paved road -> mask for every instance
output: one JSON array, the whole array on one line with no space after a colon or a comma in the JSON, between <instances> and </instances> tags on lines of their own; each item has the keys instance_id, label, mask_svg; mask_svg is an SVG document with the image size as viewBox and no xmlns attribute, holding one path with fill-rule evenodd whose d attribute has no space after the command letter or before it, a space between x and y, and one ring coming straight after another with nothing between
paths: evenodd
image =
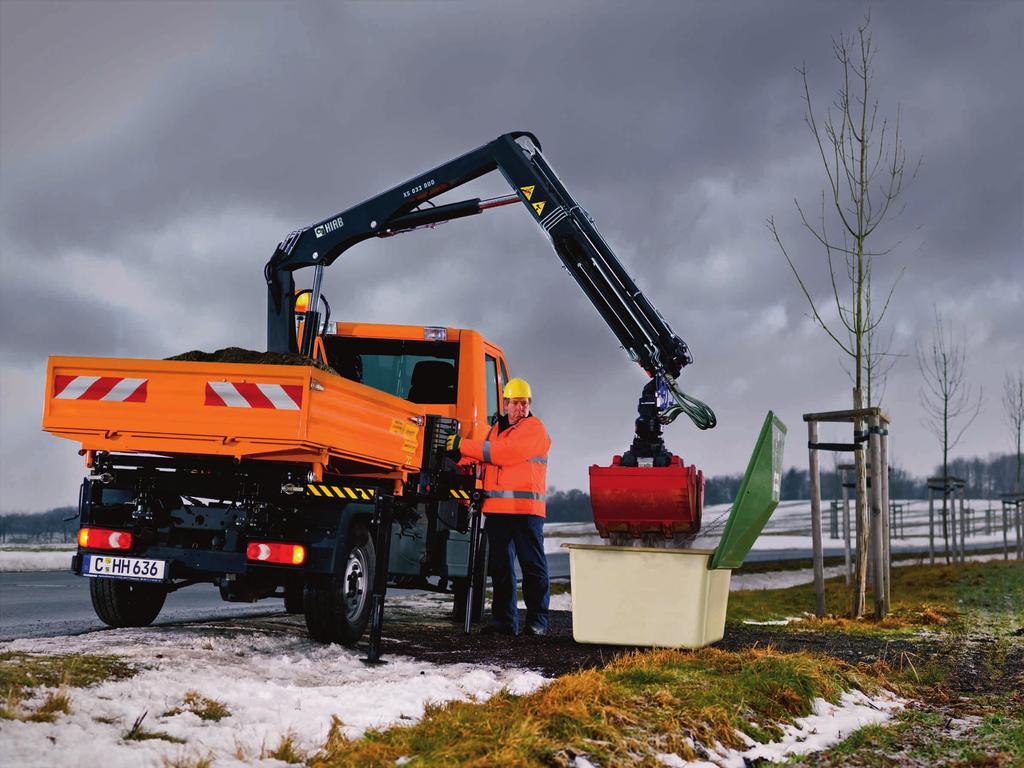
<instances>
[{"instance_id":1,"label":"paved road","mask_svg":"<svg viewBox=\"0 0 1024 768\"><path fill-rule=\"evenodd\" d=\"M0 573L0 641L24 638L72 635L106 628L94 615L89 594L88 579L65 571ZM283 613L282 600L268 599L254 604L227 603L221 600L218 589L212 585L198 584L170 594L160 615L155 624L162 625L232 616L263 616ZM568 557L566 553L549 554L550 573L553 578L568 577ZM407 594L411 590L389 590L389 594Z\"/></svg>"},{"instance_id":2,"label":"paved road","mask_svg":"<svg viewBox=\"0 0 1024 768\"><path fill-rule=\"evenodd\" d=\"M93 611L89 594L88 579L61 570L57 572L32 572L0 573L0 640L77 634L105 628ZM282 600L268 600L253 604L226 603L221 600L218 589L212 585L196 585L169 595L156 624L168 624L188 620L199 620L227 616L250 616L283 613Z\"/></svg>"}]
</instances>

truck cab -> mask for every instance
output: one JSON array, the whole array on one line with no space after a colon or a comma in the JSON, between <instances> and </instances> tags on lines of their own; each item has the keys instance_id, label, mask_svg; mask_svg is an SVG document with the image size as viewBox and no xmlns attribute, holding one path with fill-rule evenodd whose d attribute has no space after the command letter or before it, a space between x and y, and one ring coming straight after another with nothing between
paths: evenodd
<instances>
[{"instance_id":1,"label":"truck cab","mask_svg":"<svg viewBox=\"0 0 1024 768\"><path fill-rule=\"evenodd\" d=\"M501 391L508 380L507 365L502 350L474 330L439 327L337 322L334 333L322 335L327 363L342 376L419 405L429 405L431 413L458 419L463 436L475 437L488 430L490 422L503 410Z\"/></svg>"}]
</instances>

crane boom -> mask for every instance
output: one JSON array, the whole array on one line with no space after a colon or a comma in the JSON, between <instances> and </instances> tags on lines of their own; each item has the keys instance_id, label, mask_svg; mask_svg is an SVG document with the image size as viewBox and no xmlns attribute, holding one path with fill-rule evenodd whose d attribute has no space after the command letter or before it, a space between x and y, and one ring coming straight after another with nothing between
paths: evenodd
<instances>
[{"instance_id":1,"label":"crane boom","mask_svg":"<svg viewBox=\"0 0 1024 768\"><path fill-rule=\"evenodd\" d=\"M510 200L494 203L477 198L438 206L422 208L430 199L497 169L551 241L561 261L606 322L627 354L653 378L640 401L640 417L666 424L685 411L701 430L715 426L715 416L709 407L680 391L675 381L692 358L687 344L676 334L627 273L597 229L591 216L574 200L542 154L539 141L529 132L511 132L334 216L289 234L279 245L264 270L268 285L268 351L283 352L299 350L294 321L294 270L308 266L327 267L349 248L371 237L384 237L477 213ZM652 424L653 439L660 444L660 429Z\"/></svg>"}]
</instances>

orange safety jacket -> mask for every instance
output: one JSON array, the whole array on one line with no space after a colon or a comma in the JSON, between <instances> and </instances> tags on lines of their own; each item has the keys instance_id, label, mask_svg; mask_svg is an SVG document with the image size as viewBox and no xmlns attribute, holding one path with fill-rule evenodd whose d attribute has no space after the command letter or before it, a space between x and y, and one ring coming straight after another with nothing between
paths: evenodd
<instances>
[{"instance_id":1,"label":"orange safety jacket","mask_svg":"<svg viewBox=\"0 0 1024 768\"><path fill-rule=\"evenodd\" d=\"M487 495L482 508L484 514L529 514L545 517L547 457L551 441L540 419L534 416L527 416L515 425L498 432L498 424L492 426L485 440L464 439L458 444L463 458L482 462L483 474L483 489Z\"/></svg>"}]
</instances>

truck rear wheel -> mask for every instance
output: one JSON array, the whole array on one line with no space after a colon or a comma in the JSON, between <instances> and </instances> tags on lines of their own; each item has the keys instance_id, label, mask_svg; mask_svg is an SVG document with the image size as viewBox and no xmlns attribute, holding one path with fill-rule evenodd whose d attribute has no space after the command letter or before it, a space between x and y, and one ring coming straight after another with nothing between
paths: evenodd
<instances>
[{"instance_id":1,"label":"truck rear wheel","mask_svg":"<svg viewBox=\"0 0 1024 768\"><path fill-rule=\"evenodd\" d=\"M375 558L374 546L366 526L356 522L349 530L344 546L343 557L345 565L341 573L332 576L307 580L304 594L304 610L306 623L311 639L318 642L354 645L362 635L369 621Z\"/></svg>"},{"instance_id":2,"label":"truck rear wheel","mask_svg":"<svg viewBox=\"0 0 1024 768\"><path fill-rule=\"evenodd\" d=\"M95 612L99 619L107 625L115 628L148 626L157 618L165 602L167 591L163 585L104 578L90 578L90 595Z\"/></svg>"}]
</instances>

